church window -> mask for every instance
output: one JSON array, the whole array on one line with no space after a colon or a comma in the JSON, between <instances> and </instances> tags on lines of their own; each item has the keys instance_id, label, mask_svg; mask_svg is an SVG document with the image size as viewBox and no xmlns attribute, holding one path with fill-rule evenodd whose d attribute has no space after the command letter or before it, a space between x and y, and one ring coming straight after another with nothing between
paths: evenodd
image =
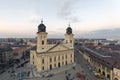
<instances>
[{"instance_id":1,"label":"church window","mask_svg":"<svg viewBox=\"0 0 120 80\"><path fill-rule=\"evenodd\" d=\"M44 64L44 59L42 59L42 64Z\"/></svg>"},{"instance_id":2,"label":"church window","mask_svg":"<svg viewBox=\"0 0 120 80\"><path fill-rule=\"evenodd\" d=\"M44 70L44 66L42 66L42 70Z\"/></svg>"},{"instance_id":3,"label":"church window","mask_svg":"<svg viewBox=\"0 0 120 80\"><path fill-rule=\"evenodd\" d=\"M34 65L34 60L33 63Z\"/></svg>"},{"instance_id":4,"label":"church window","mask_svg":"<svg viewBox=\"0 0 120 80\"><path fill-rule=\"evenodd\" d=\"M52 58L50 58L50 62L52 62Z\"/></svg>"},{"instance_id":5,"label":"church window","mask_svg":"<svg viewBox=\"0 0 120 80\"><path fill-rule=\"evenodd\" d=\"M34 55L33 58L34 60Z\"/></svg>"},{"instance_id":6,"label":"church window","mask_svg":"<svg viewBox=\"0 0 120 80\"><path fill-rule=\"evenodd\" d=\"M66 60L66 64L67 66L67 62Z\"/></svg>"},{"instance_id":7,"label":"church window","mask_svg":"<svg viewBox=\"0 0 120 80\"><path fill-rule=\"evenodd\" d=\"M70 40L70 43L72 43L72 40Z\"/></svg>"},{"instance_id":8,"label":"church window","mask_svg":"<svg viewBox=\"0 0 120 80\"><path fill-rule=\"evenodd\" d=\"M42 45L44 45L44 41L42 39Z\"/></svg>"}]
</instances>

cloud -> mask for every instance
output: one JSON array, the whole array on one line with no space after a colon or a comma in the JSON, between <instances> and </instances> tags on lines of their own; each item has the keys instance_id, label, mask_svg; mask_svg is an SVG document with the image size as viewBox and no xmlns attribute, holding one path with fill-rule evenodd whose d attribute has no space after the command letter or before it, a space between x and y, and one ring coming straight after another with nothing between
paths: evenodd
<instances>
[{"instance_id":1,"label":"cloud","mask_svg":"<svg viewBox=\"0 0 120 80\"><path fill-rule=\"evenodd\" d=\"M79 22L79 18L78 20L77 16L75 16L74 9L75 7L74 6L77 2L79 0L63 0L63 1L60 6L59 8L58 6L58 11L57 15L59 18L67 20L71 22L72 23ZM60 3L59 1L58 3Z\"/></svg>"},{"instance_id":2,"label":"cloud","mask_svg":"<svg viewBox=\"0 0 120 80\"><path fill-rule=\"evenodd\" d=\"M40 23L41 22L41 18L39 16L33 15L35 16L30 16L29 20L27 20L31 23Z\"/></svg>"},{"instance_id":3,"label":"cloud","mask_svg":"<svg viewBox=\"0 0 120 80\"><path fill-rule=\"evenodd\" d=\"M117 29L104 29L93 31L83 34L80 35L81 34L79 34L82 39L83 38L101 38L114 39L120 39L120 28L115 28Z\"/></svg>"}]
</instances>

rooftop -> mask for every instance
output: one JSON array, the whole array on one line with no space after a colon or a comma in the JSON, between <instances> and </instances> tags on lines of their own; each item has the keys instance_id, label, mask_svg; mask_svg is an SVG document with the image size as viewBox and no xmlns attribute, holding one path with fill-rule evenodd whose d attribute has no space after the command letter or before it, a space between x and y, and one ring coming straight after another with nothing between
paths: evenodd
<instances>
[{"instance_id":1,"label":"rooftop","mask_svg":"<svg viewBox=\"0 0 120 80\"><path fill-rule=\"evenodd\" d=\"M116 45L112 46L113 47L111 48L112 47L110 46L98 46L90 45L86 45L84 46L79 46L79 50L81 50L81 51L86 53L87 55L91 57L95 60L104 65L110 68L114 68L112 67L119 68L120 70L120 60L119 62L120 58L120 53L112 51L115 49L118 47L118 44L115 48L114 46ZM112 48L114 48L113 50Z\"/></svg>"}]
</instances>

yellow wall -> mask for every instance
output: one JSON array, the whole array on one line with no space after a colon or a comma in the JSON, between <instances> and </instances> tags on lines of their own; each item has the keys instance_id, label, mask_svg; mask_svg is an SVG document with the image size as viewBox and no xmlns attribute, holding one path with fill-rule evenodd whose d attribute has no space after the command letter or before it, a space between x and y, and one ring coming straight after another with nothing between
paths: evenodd
<instances>
[{"instance_id":1,"label":"yellow wall","mask_svg":"<svg viewBox=\"0 0 120 80\"><path fill-rule=\"evenodd\" d=\"M113 71L114 74L114 78L118 78L116 79L120 80L120 69L114 68Z\"/></svg>"},{"instance_id":2,"label":"yellow wall","mask_svg":"<svg viewBox=\"0 0 120 80\"><path fill-rule=\"evenodd\" d=\"M37 51L38 53L46 51L47 41L47 33L45 32L41 32L37 33ZM44 41L44 45L42 45L42 41Z\"/></svg>"},{"instance_id":3,"label":"yellow wall","mask_svg":"<svg viewBox=\"0 0 120 80\"><path fill-rule=\"evenodd\" d=\"M55 44L47 44L47 33L45 32L39 32L41 33L37 33L37 54L35 50L31 50L30 53L30 63L33 67L34 68L35 68L37 72L42 72L50 70L50 66L51 64L53 69L54 68L58 68L58 63L60 63L60 66L66 66L66 62L67 60L67 64L73 64L74 62L74 41L73 34L67 35L69 34L65 34L65 39L69 40L68 41L68 43L62 43L55 46ZM45 43L43 46L41 42L43 40ZM44 64L42 63L42 59L44 59ZM54 57L56 57L56 61L54 61ZM50 63L50 58L52 58L52 60ZM42 69L44 65L44 70L42 70ZM70 42L72 39L72 43ZM67 54L67 59L66 57ZM60 61L59 59L60 56ZM33 57L34 55L34 59ZM34 61L34 65L33 63ZM56 67L55 66L56 63ZM43 48L45 49L42 49ZM51 48L53 49L50 49Z\"/></svg>"},{"instance_id":4,"label":"yellow wall","mask_svg":"<svg viewBox=\"0 0 120 80\"><path fill-rule=\"evenodd\" d=\"M34 64L38 67L36 68L38 72L40 72L45 71L50 69L50 67L49 67L51 63L52 67L53 68L57 68L58 66L59 61L61 66L62 66L66 65L66 61L67 61L67 65L68 64L74 63L74 50L66 50L68 51L63 51L51 53L45 54L37 54L37 57L36 57L38 61L34 61L37 62ZM40 63L42 62L42 59L44 59L44 64ZM52 58L52 62L50 62L50 58ZM44 70L42 70L42 66L44 66ZM56 61L55 62L54 57L56 57ZM58 58L60 55L60 61ZM67 59L66 60L66 55L67 55ZM56 64L56 67L53 65ZM71 56L72 54L72 58ZM72 63L71 61L72 59Z\"/></svg>"},{"instance_id":5,"label":"yellow wall","mask_svg":"<svg viewBox=\"0 0 120 80\"><path fill-rule=\"evenodd\" d=\"M87 53L81 53L83 52L79 51L81 55L82 55L85 60L89 60L88 61L92 66L98 70L100 69L101 71L101 75L103 71L105 72L105 76L106 78L109 73L110 76L110 80L113 80L113 70L112 69L108 71L107 69L108 68L104 66L96 61L95 61L86 54Z\"/></svg>"}]
</instances>

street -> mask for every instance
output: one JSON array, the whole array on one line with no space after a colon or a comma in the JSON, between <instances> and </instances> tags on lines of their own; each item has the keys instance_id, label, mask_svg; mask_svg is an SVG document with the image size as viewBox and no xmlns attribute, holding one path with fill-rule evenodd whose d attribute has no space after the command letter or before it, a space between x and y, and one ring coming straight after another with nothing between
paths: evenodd
<instances>
[{"instance_id":1,"label":"street","mask_svg":"<svg viewBox=\"0 0 120 80\"><path fill-rule=\"evenodd\" d=\"M80 70L79 71L83 70L82 74L83 73L83 71L86 76L87 79L88 77L88 80L98 80L98 79L94 77L93 73L89 71L88 66L90 67L89 63L85 60L79 52L75 46L75 60L76 64L80 65L80 67L79 68L81 67L83 69L79 69Z\"/></svg>"},{"instance_id":2,"label":"street","mask_svg":"<svg viewBox=\"0 0 120 80\"><path fill-rule=\"evenodd\" d=\"M21 64L25 63L23 67L17 67L20 66L20 62L19 65L14 64L12 67L9 68L9 69L5 68L5 72L2 73L2 74L0 74L0 80L16 80L17 79L17 74L20 73L21 70L23 72L23 71L28 71L29 70L29 66L28 65L29 63L25 63L26 61L23 60L21 60ZM28 61L27 61L28 62Z\"/></svg>"}]
</instances>

